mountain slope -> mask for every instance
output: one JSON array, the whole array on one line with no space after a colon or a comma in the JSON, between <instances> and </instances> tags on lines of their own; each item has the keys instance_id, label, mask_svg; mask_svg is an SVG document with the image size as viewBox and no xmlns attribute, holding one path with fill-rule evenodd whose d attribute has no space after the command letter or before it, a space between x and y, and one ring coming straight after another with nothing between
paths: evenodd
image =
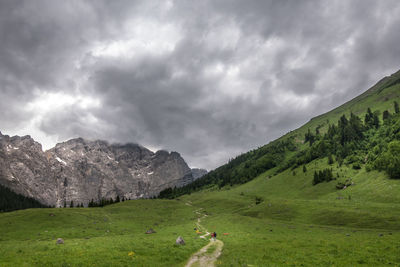
<instances>
[{"instance_id":1,"label":"mountain slope","mask_svg":"<svg viewBox=\"0 0 400 267\"><path fill-rule=\"evenodd\" d=\"M396 129L392 129L399 120L398 116L393 115L389 126L383 123L383 114L386 110L390 115L395 113L394 102L400 102L400 71L383 79L361 95L333 110L312 119L301 127L264 146L240 155L226 164L209 173L192 184L175 190L168 189L160 193L161 198L169 198L214 186L222 187L228 185L241 184L249 181L271 168L276 168L275 174L289 168L294 168L298 165L307 163L317 158L323 158L331 154L334 158L338 157L341 163L352 161L349 154L356 154L357 150L364 150L357 156L367 156L368 150L376 146L374 138L385 136L384 130L392 132L391 140L386 140L382 150L373 157L377 157L388 149L388 142L396 139ZM353 122L358 120L361 128L360 133L363 137L358 140L348 140L341 144L341 148L327 149L318 155L313 155L306 160L299 161L296 159L306 157L306 153L312 154L313 150L321 149L317 144L336 146L335 134L326 136L330 127L338 130L339 121L345 114L347 120L353 118ZM386 127L372 127L364 122L369 107L371 111L371 118L375 117L379 124ZM309 134L317 142L311 147L306 135ZM352 153L348 154L339 152L345 148ZM360 162L362 165L367 162ZM350 144L354 146L349 148Z\"/></svg>"}]
</instances>

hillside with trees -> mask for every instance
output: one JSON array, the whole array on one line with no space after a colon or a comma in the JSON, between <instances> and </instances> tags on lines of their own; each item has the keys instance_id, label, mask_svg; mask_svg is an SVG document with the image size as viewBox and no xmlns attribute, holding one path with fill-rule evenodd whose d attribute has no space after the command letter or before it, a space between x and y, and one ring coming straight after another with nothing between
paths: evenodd
<instances>
[{"instance_id":1,"label":"hillside with trees","mask_svg":"<svg viewBox=\"0 0 400 267\"><path fill-rule=\"evenodd\" d=\"M270 169L274 170L272 177L288 169L294 169L318 159L326 158L330 165L336 163L340 166L344 165L355 170L364 168L368 171L375 170L383 171L392 179L400 179L400 149L400 113L399 109L400 91L400 71L390 76L384 78L366 92L341 106L327 113L312 119L305 125L266 145L238 156L222 166L210 172L193 183L181 188L168 188L160 193L159 198L174 198L178 196L209 188L231 186L248 182ZM313 184L317 184L323 181L330 181L335 180L334 173L333 176L316 173Z\"/></svg>"}]
</instances>

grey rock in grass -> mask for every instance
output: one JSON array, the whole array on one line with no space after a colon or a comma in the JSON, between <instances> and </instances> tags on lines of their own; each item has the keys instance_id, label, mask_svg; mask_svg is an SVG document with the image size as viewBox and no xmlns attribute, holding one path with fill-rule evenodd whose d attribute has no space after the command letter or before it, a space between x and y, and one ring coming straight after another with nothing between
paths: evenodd
<instances>
[{"instance_id":1,"label":"grey rock in grass","mask_svg":"<svg viewBox=\"0 0 400 267\"><path fill-rule=\"evenodd\" d=\"M64 244L64 240L62 238L58 238L56 242L56 244Z\"/></svg>"},{"instance_id":2,"label":"grey rock in grass","mask_svg":"<svg viewBox=\"0 0 400 267\"><path fill-rule=\"evenodd\" d=\"M185 245L185 243L184 239L180 236L176 239L176 244L179 245Z\"/></svg>"},{"instance_id":3,"label":"grey rock in grass","mask_svg":"<svg viewBox=\"0 0 400 267\"><path fill-rule=\"evenodd\" d=\"M157 232L151 228L144 233L148 234L152 234Z\"/></svg>"}]
</instances>

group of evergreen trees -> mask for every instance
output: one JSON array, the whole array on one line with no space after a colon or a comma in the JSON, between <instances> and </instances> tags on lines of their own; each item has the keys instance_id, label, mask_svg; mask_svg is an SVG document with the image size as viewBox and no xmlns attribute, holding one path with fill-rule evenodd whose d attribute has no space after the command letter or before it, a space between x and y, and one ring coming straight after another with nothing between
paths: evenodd
<instances>
[{"instance_id":1,"label":"group of evergreen trees","mask_svg":"<svg viewBox=\"0 0 400 267\"><path fill-rule=\"evenodd\" d=\"M48 208L48 206L42 204L38 201L32 198L26 197L22 195L18 194L14 192L8 188L1 185L0 186L0 212L3 212L23 209L34 208Z\"/></svg>"},{"instance_id":2,"label":"group of evergreen trees","mask_svg":"<svg viewBox=\"0 0 400 267\"><path fill-rule=\"evenodd\" d=\"M116 203L123 202L125 201L125 197L122 197L122 199L117 195L116 199L110 198L109 199L103 198L98 202L94 201L94 199L90 199L92 200L88 203L88 207L102 207ZM130 200L130 197L129 199L126 200Z\"/></svg>"},{"instance_id":3,"label":"group of evergreen trees","mask_svg":"<svg viewBox=\"0 0 400 267\"><path fill-rule=\"evenodd\" d=\"M325 170L316 171L314 172L313 185L315 185L322 182L328 182L332 180L334 180L333 173L332 174L332 169L323 169Z\"/></svg>"},{"instance_id":4,"label":"group of evergreen trees","mask_svg":"<svg viewBox=\"0 0 400 267\"><path fill-rule=\"evenodd\" d=\"M71 208L78 207L76 208L84 207L84 204L82 203L75 205L73 201L71 200L69 207L70 208ZM65 209L67 206L65 201L64 206Z\"/></svg>"},{"instance_id":5,"label":"group of evergreen trees","mask_svg":"<svg viewBox=\"0 0 400 267\"><path fill-rule=\"evenodd\" d=\"M210 187L217 186L221 188L227 185L243 184L253 179L260 174L279 165L284 159L287 152L297 150L293 138L289 138L285 140L276 141L270 144L243 154L231 160L226 164L210 172L204 176L190 184L179 188L168 188L159 193L159 198L167 198L171 199L176 197Z\"/></svg>"}]
</instances>

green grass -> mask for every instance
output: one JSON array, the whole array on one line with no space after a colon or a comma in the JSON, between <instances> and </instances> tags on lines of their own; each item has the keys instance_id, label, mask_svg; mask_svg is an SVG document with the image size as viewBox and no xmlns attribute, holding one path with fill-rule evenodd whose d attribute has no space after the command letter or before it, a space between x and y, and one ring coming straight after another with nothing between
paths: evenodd
<instances>
[{"instance_id":1,"label":"green grass","mask_svg":"<svg viewBox=\"0 0 400 267\"><path fill-rule=\"evenodd\" d=\"M0 226L2 230L0 234L0 266L143 266L182 266L191 254L203 246L204 241L198 239L193 231L193 227L195 218L193 209L178 201L146 200L126 202L102 208L46 209L33 209L0 214ZM180 235L185 239L186 246L175 246L175 239ZM65 245L56 245L56 238L64 238ZM145 235L145 231L151 227L158 233ZM133 251L135 256L127 255ZM52 212L56 216L49 216Z\"/></svg>"},{"instance_id":2,"label":"green grass","mask_svg":"<svg viewBox=\"0 0 400 267\"><path fill-rule=\"evenodd\" d=\"M262 175L249 183L226 190L202 192L183 197L182 200L190 200L194 205L203 207L210 216L202 221L209 231L215 231L225 244L222 255L218 262L220 266L353 266L363 265L368 266L400 265L400 204L398 200L400 193L399 181L389 180L383 173L358 171L342 167L342 173L354 176L355 185L343 190L338 190L334 187L337 181L311 186L311 177L299 171L294 177L289 171L268 179L269 172ZM255 196L261 197L264 201L256 205ZM376 187L376 191L370 189Z\"/></svg>"},{"instance_id":3,"label":"green grass","mask_svg":"<svg viewBox=\"0 0 400 267\"><path fill-rule=\"evenodd\" d=\"M301 168L295 170L296 176L290 170L271 177L274 170L266 172L247 184L219 190L213 189L184 196L177 200L144 200L130 201L101 208L33 209L0 214L0 226L3 230L0 234L0 266L184 266L189 256L208 243L197 235L193 229L197 220L196 209L203 208L202 212L209 215L202 219L202 224L211 232L216 231L225 245L216 265L221 266L363 266L400 266L400 181L388 179L384 173L355 170L345 166L339 168L333 164L334 173L339 172L342 179L351 176L355 184L343 190L336 190L337 180L312 186L311 180L314 169L325 168L327 164L325 158L307 165L308 172L303 173ZM180 234L185 240L186 246L175 246L175 240ZM55 245L58 237L65 239L65 245ZM144 234L148 228L153 228L157 233L149 235ZM262 200L256 205L256 197ZM186 205L189 201L193 206Z\"/></svg>"}]
</instances>

